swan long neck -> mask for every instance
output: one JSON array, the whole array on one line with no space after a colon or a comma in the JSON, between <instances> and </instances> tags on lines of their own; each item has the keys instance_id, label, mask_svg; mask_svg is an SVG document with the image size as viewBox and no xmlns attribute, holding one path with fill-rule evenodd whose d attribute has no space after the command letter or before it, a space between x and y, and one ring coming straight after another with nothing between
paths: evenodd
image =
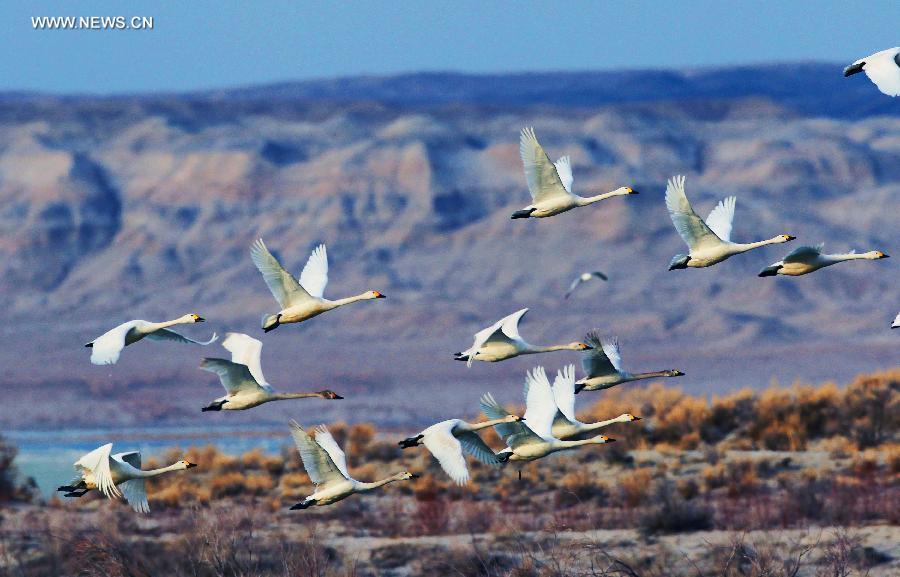
<instances>
[{"instance_id":1,"label":"swan long neck","mask_svg":"<svg viewBox=\"0 0 900 577\"><path fill-rule=\"evenodd\" d=\"M140 472L136 476L139 478L146 478L155 477L172 471L179 470L183 470L179 463L176 462L168 466L160 468L147 470L137 470Z\"/></svg>"},{"instance_id":2,"label":"swan long neck","mask_svg":"<svg viewBox=\"0 0 900 577\"><path fill-rule=\"evenodd\" d=\"M631 374L629 376L626 380L631 381L651 378L666 377L672 376L668 372L664 371L654 371L656 372L651 372Z\"/></svg>"},{"instance_id":3,"label":"swan long neck","mask_svg":"<svg viewBox=\"0 0 900 577\"><path fill-rule=\"evenodd\" d=\"M761 247L773 244L780 244L784 241L779 237L773 237L773 238L761 241L749 243L731 243L739 252L744 252L755 249Z\"/></svg>"},{"instance_id":4,"label":"swan long neck","mask_svg":"<svg viewBox=\"0 0 900 577\"><path fill-rule=\"evenodd\" d=\"M528 344L527 348L524 352L528 354L534 353L538 353L551 352L565 350L577 350L573 345L569 344L557 345L541 346L537 346Z\"/></svg>"},{"instance_id":5,"label":"swan long neck","mask_svg":"<svg viewBox=\"0 0 900 577\"><path fill-rule=\"evenodd\" d=\"M627 195L627 192L617 191L613 191L589 197L578 197L577 202L577 206L585 206L611 197Z\"/></svg>"},{"instance_id":6,"label":"swan long neck","mask_svg":"<svg viewBox=\"0 0 900 577\"><path fill-rule=\"evenodd\" d=\"M397 481L404 480L404 473L401 472L381 480L373 482L357 482L356 487L358 491L369 491Z\"/></svg>"},{"instance_id":7,"label":"swan long neck","mask_svg":"<svg viewBox=\"0 0 900 577\"><path fill-rule=\"evenodd\" d=\"M318 393L305 393L295 392L293 393L274 393L270 396L272 400L283 400L305 398L318 397L322 397L322 394Z\"/></svg>"},{"instance_id":8,"label":"swan long neck","mask_svg":"<svg viewBox=\"0 0 900 577\"><path fill-rule=\"evenodd\" d=\"M614 424L621 422L623 422L620 416L612 419L591 423L588 423L581 427L582 432L592 431L598 429Z\"/></svg>"},{"instance_id":9,"label":"swan long neck","mask_svg":"<svg viewBox=\"0 0 900 577\"><path fill-rule=\"evenodd\" d=\"M363 293L358 295L348 297L329 301L333 306L333 307L337 307L368 299L367 293Z\"/></svg>"},{"instance_id":10,"label":"swan long neck","mask_svg":"<svg viewBox=\"0 0 900 577\"><path fill-rule=\"evenodd\" d=\"M820 258L824 258L824 260L829 261L829 264L834 263L853 260L874 260L874 257L869 253L847 253L843 254L820 255Z\"/></svg>"},{"instance_id":11,"label":"swan long neck","mask_svg":"<svg viewBox=\"0 0 900 577\"><path fill-rule=\"evenodd\" d=\"M167 321L156 323L150 323L144 328L139 330L143 333L151 333L157 331L157 330L166 328L180 324L185 324L190 321L187 321L182 318L180 318Z\"/></svg>"},{"instance_id":12,"label":"swan long neck","mask_svg":"<svg viewBox=\"0 0 900 577\"><path fill-rule=\"evenodd\" d=\"M500 424L508 423L511 421L508 419L503 418L499 419L495 419L477 423L465 423L464 429L467 431L476 431L491 427Z\"/></svg>"},{"instance_id":13,"label":"swan long neck","mask_svg":"<svg viewBox=\"0 0 900 577\"><path fill-rule=\"evenodd\" d=\"M574 448L590 444L599 444L601 443L594 438L588 438L590 439L576 440L557 440L554 444L557 448L566 449Z\"/></svg>"}]
</instances>

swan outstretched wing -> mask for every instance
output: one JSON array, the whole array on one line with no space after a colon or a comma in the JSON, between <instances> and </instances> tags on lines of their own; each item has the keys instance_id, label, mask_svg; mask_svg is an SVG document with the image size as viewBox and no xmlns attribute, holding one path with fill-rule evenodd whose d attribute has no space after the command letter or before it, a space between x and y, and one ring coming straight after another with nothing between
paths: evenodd
<instances>
[{"instance_id":1,"label":"swan outstretched wing","mask_svg":"<svg viewBox=\"0 0 900 577\"><path fill-rule=\"evenodd\" d=\"M129 465L134 468L140 470L142 465L142 460L140 451L131 451L129 452L125 452L112 455L113 460Z\"/></svg>"},{"instance_id":2,"label":"swan outstretched wing","mask_svg":"<svg viewBox=\"0 0 900 577\"><path fill-rule=\"evenodd\" d=\"M322 298L328 281L328 261L326 247L324 244L319 244L312 252L300 275L299 283L312 297Z\"/></svg>"},{"instance_id":3,"label":"swan outstretched wing","mask_svg":"<svg viewBox=\"0 0 900 577\"><path fill-rule=\"evenodd\" d=\"M495 465L501 463L493 451L475 431L468 431L456 435L464 451L472 456L484 464Z\"/></svg>"},{"instance_id":4,"label":"swan outstretched wing","mask_svg":"<svg viewBox=\"0 0 900 577\"><path fill-rule=\"evenodd\" d=\"M290 420L291 433L305 470L313 483L317 485L343 481L349 479L339 468L330 455L319 443L304 431L296 421Z\"/></svg>"},{"instance_id":5,"label":"swan outstretched wing","mask_svg":"<svg viewBox=\"0 0 900 577\"><path fill-rule=\"evenodd\" d=\"M566 155L557 160L554 164L558 175L563 186L567 192L572 193L573 175L571 166L570 157Z\"/></svg>"},{"instance_id":6,"label":"swan outstretched wing","mask_svg":"<svg viewBox=\"0 0 900 577\"><path fill-rule=\"evenodd\" d=\"M231 361L235 363L246 365L254 380L263 388L270 392L274 392L272 388L266 381L261 368L261 356L262 342L243 333L228 332L221 345L226 349L232 353Z\"/></svg>"},{"instance_id":7,"label":"swan outstretched wing","mask_svg":"<svg viewBox=\"0 0 900 577\"><path fill-rule=\"evenodd\" d=\"M421 441L438 461L442 468L457 485L465 485L470 478L461 443L452 433L452 428L457 423L453 420L440 423L429 428Z\"/></svg>"},{"instance_id":8,"label":"swan outstretched wing","mask_svg":"<svg viewBox=\"0 0 900 577\"><path fill-rule=\"evenodd\" d=\"M593 347L583 352L582 363L582 369L588 377L595 377L615 374L619 371L608 355L607 348L605 341L602 341L597 331L592 331L585 336L585 343ZM620 362L620 357L617 356L616 362Z\"/></svg>"},{"instance_id":9,"label":"swan outstretched wing","mask_svg":"<svg viewBox=\"0 0 900 577\"><path fill-rule=\"evenodd\" d=\"M257 381L256 381L246 365L219 358L205 358L201 361L200 368L202 369L217 374L228 395L233 395L243 392L258 392L263 390Z\"/></svg>"},{"instance_id":10,"label":"swan outstretched wing","mask_svg":"<svg viewBox=\"0 0 900 577\"><path fill-rule=\"evenodd\" d=\"M169 329L163 328L146 335L146 338L157 341L170 341L191 344L203 345L204 346L211 344L218 339L218 335L215 332L210 339L206 341L199 341L189 338Z\"/></svg>"},{"instance_id":11,"label":"swan outstretched wing","mask_svg":"<svg viewBox=\"0 0 900 577\"><path fill-rule=\"evenodd\" d=\"M524 171L528 187L534 203L545 201L561 196L569 197L570 195L561 179L556 167L538 142L533 129L529 127L522 130L520 136L520 154L524 167Z\"/></svg>"},{"instance_id":12,"label":"swan outstretched wing","mask_svg":"<svg viewBox=\"0 0 900 577\"><path fill-rule=\"evenodd\" d=\"M134 320L122 324L108 331L93 341L92 342L91 363L97 365L110 365L115 364L118 360L122 350L125 346L125 340L128 333L139 321Z\"/></svg>"},{"instance_id":13,"label":"swan outstretched wing","mask_svg":"<svg viewBox=\"0 0 900 577\"><path fill-rule=\"evenodd\" d=\"M685 177L679 175L668 180L666 192L666 204L672 221L677 231L687 245L693 250L709 245L720 244L720 240L700 217L693 210L686 196L684 187Z\"/></svg>"},{"instance_id":14,"label":"swan outstretched wing","mask_svg":"<svg viewBox=\"0 0 900 577\"><path fill-rule=\"evenodd\" d=\"M258 239L251 247L251 258L254 264L263 276L264 280L273 296L279 303L283 309L313 297L309 294L290 273L286 271L274 256L270 253L262 239Z\"/></svg>"},{"instance_id":15,"label":"swan outstretched wing","mask_svg":"<svg viewBox=\"0 0 900 577\"><path fill-rule=\"evenodd\" d=\"M538 435L544 438L552 438L551 432L553 420L558 409L547 375L543 367L539 365L526 375L526 380L524 389L526 404L526 409L524 418L528 428Z\"/></svg>"},{"instance_id":16,"label":"swan outstretched wing","mask_svg":"<svg viewBox=\"0 0 900 577\"><path fill-rule=\"evenodd\" d=\"M118 486L122 493L125 499L135 512L142 513L149 513L150 510L145 485L145 479L141 478L136 478L120 483Z\"/></svg>"},{"instance_id":17,"label":"swan outstretched wing","mask_svg":"<svg viewBox=\"0 0 900 577\"><path fill-rule=\"evenodd\" d=\"M824 247L824 243L821 243L815 246L799 246L783 258L783 263L806 263L813 261L821 255L821 252Z\"/></svg>"},{"instance_id":18,"label":"swan outstretched wing","mask_svg":"<svg viewBox=\"0 0 900 577\"><path fill-rule=\"evenodd\" d=\"M121 498L122 494L120 490L113 481L110 466L110 455L112 447L112 442L94 450L81 457L74 465L76 471L82 474L89 473L93 478L98 490L108 498Z\"/></svg>"},{"instance_id":19,"label":"swan outstretched wing","mask_svg":"<svg viewBox=\"0 0 900 577\"><path fill-rule=\"evenodd\" d=\"M730 196L719 202L710 213L706 220L707 227L720 239L726 242L730 242L736 201L736 196Z\"/></svg>"},{"instance_id":20,"label":"swan outstretched wing","mask_svg":"<svg viewBox=\"0 0 900 577\"><path fill-rule=\"evenodd\" d=\"M560 411L565 417L571 421L575 421L575 364L569 364L557 373L556 377L552 386L552 390L555 402Z\"/></svg>"},{"instance_id":21,"label":"swan outstretched wing","mask_svg":"<svg viewBox=\"0 0 900 577\"><path fill-rule=\"evenodd\" d=\"M467 351L468 355L467 366L470 367L478 350L483 346L490 341L508 342L511 340L519 339L518 327L518 323L529 309L525 308L518 311L501 319L492 325L475 334L472 347Z\"/></svg>"},{"instance_id":22,"label":"swan outstretched wing","mask_svg":"<svg viewBox=\"0 0 900 577\"><path fill-rule=\"evenodd\" d=\"M315 440L328 454L332 461L337 467L343 476L349 479L350 477L347 466L346 456L344 452L337 443L325 425L319 425L315 430Z\"/></svg>"}]
</instances>

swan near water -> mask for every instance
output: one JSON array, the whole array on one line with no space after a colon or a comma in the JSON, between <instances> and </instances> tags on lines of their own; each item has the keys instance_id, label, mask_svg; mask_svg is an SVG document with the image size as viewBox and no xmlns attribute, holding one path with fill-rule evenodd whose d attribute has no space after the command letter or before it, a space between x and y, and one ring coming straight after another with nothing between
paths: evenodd
<instances>
[{"instance_id":1,"label":"swan near water","mask_svg":"<svg viewBox=\"0 0 900 577\"><path fill-rule=\"evenodd\" d=\"M190 324L204 322L203 318L196 314L188 314L173 320L161 322L153 322L142 320L134 320L123 323L108 331L99 337L85 344L86 348L91 348L91 362L96 365L111 365L117 362L124 347L146 338L157 341L168 341L201 345L209 345L217 339L215 332L208 341L197 341L184 336L167 328L179 324Z\"/></svg>"},{"instance_id":2,"label":"swan near water","mask_svg":"<svg viewBox=\"0 0 900 577\"><path fill-rule=\"evenodd\" d=\"M855 260L877 260L889 257L884 252L874 250L863 253L852 252L840 254L822 254L823 244L815 246L800 246L779 261L763 269L757 276L762 277L779 275L798 276L810 273L825 267L844 262Z\"/></svg>"},{"instance_id":3,"label":"swan near water","mask_svg":"<svg viewBox=\"0 0 900 577\"><path fill-rule=\"evenodd\" d=\"M844 76L848 77L863 71L882 93L893 97L900 96L900 47L894 47L868 56L855 62L844 69Z\"/></svg>"},{"instance_id":4,"label":"swan near water","mask_svg":"<svg viewBox=\"0 0 900 577\"><path fill-rule=\"evenodd\" d=\"M664 378L684 376L685 373L675 369L660 371L640 373L630 373L622 369L621 357L619 344L617 338L601 340L598 331L592 331L586 335L585 339L591 346L590 350L582 356L582 367L586 376L575 382L574 394L584 391L590 391L606 389L628 382L645 379L660 377Z\"/></svg>"}]
</instances>

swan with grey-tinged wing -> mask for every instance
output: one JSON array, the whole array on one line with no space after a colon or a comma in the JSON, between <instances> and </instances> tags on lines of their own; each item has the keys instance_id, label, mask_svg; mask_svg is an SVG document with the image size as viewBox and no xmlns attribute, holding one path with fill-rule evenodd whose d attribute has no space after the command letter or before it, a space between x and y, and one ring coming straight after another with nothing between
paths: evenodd
<instances>
[{"instance_id":1,"label":"swan with grey-tinged wing","mask_svg":"<svg viewBox=\"0 0 900 577\"><path fill-rule=\"evenodd\" d=\"M278 393L265 379L262 373L260 360L262 343L256 339L241 333L228 333L222 345L233 354L231 360L216 358L204 358L200 365L201 369L217 374L227 394L217 399L201 410L204 412L226 410L246 410L272 401L315 397L334 400L344 398L330 390L308 393Z\"/></svg>"},{"instance_id":2,"label":"swan with grey-tinged wing","mask_svg":"<svg viewBox=\"0 0 900 577\"><path fill-rule=\"evenodd\" d=\"M501 462L513 461L526 462L535 460L556 452L575 449L584 445L609 443L615 441L604 435L601 435L582 440L562 440L552 435L552 425L555 414L558 410L543 367L538 367L526 375L525 395L526 399L526 415L524 421L520 421L495 425L495 430L506 442L508 446L496 455ZM481 408L490 419L502 419L510 414L493 398L489 392L481 398Z\"/></svg>"},{"instance_id":3,"label":"swan with grey-tinged wing","mask_svg":"<svg viewBox=\"0 0 900 577\"><path fill-rule=\"evenodd\" d=\"M581 342L574 342L563 345L539 346L532 345L524 340L519 334L518 325L524 315L529 311L527 307L501 319L489 327L475 334L473 344L470 348L462 352L455 353L454 358L459 361L465 361L470 368L473 361L498 362L522 355L565 350L583 351L591 347Z\"/></svg>"},{"instance_id":4,"label":"swan with grey-tinged wing","mask_svg":"<svg viewBox=\"0 0 900 577\"><path fill-rule=\"evenodd\" d=\"M629 413L624 413L612 419L591 423L585 423L578 420L575 414L575 364L568 364L563 370L558 371L552 387L553 396L558 409L554 416L551 432L554 436L561 439L566 439L594 431L617 423L632 422L642 419ZM526 413L525 418L527 423L528 414ZM540 386L544 386L543 381Z\"/></svg>"},{"instance_id":5,"label":"swan with grey-tinged wing","mask_svg":"<svg viewBox=\"0 0 900 577\"><path fill-rule=\"evenodd\" d=\"M608 281L608 277L603 273L599 271L595 271L591 272L584 272L574 279L570 285L568 290L565 294L565 299L568 299L573 292L577 288L582 284L590 281L595 278L605 281Z\"/></svg>"},{"instance_id":6,"label":"swan with grey-tinged wing","mask_svg":"<svg viewBox=\"0 0 900 577\"><path fill-rule=\"evenodd\" d=\"M135 511L141 513L150 512L144 483L145 479L155 477L171 471L185 470L197 466L185 460L180 460L166 467L149 470L141 470L141 455L139 451L128 452L111 455L112 442L98 448L81 457L74 465L77 475L68 485L59 487L57 491L64 492L64 497L80 497L92 490L97 490L110 499L124 498Z\"/></svg>"},{"instance_id":7,"label":"swan with grey-tinged wing","mask_svg":"<svg viewBox=\"0 0 900 577\"><path fill-rule=\"evenodd\" d=\"M622 369L621 357L618 339L601 340L597 331L592 331L586 335L585 340L593 348L582 357L582 367L586 376L575 382L574 393L597 390L607 389L620 384L638 380L661 377L672 377L685 376L683 372L674 369L662 371L639 373L630 373Z\"/></svg>"},{"instance_id":8,"label":"swan with grey-tinged wing","mask_svg":"<svg viewBox=\"0 0 900 577\"><path fill-rule=\"evenodd\" d=\"M322 243L314 249L302 271L298 282L279 262L269 251L262 239L258 239L251 247L251 259L262 275L270 291L281 307L279 313L263 315L262 327L266 333L283 324L290 323L299 323L336 308L360 301L385 298L379 291L368 291L355 296L334 300L323 298L324 290L328 282L328 263L326 247Z\"/></svg>"},{"instance_id":9,"label":"swan with grey-tinged wing","mask_svg":"<svg viewBox=\"0 0 900 577\"><path fill-rule=\"evenodd\" d=\"M157 323L143 320L134 320L123 323L112 329L90 342L86 343L85 347L92 349L91 362L96 365L111 365L117 362L123 348L146 338L157 341L169 341L202 345L209 345L217 339L215 332L208 341L197 341L184 336L167 328L175 325L205 322L203 318L196 314L188 314L176 319Z\"/></svg>"},{"instance_id":10,"label":"swan with grey-tinged wing","mask_svg":"<svg viewBox=\"0 0 900 577\"><path fill-rule=\"evenodd\" d=\"M430 426L414 436L403 440L398 443L401 449L411 448L423 444L438 461L445 472L457 485L465 485L469 480L469 473L464 454L468 453L484 464L496 465L501 462L487 444L482 440L477 431L493 426L520 421L522 419L515 415L508 415L502 418L476 423L470 423L457 419L446 420Z\"/></svg>"},{"instance_id":11,"label":"swan with grey-tinged wing","mask_svg":"<svg viewBox=\"0 0 900 577\"><path fill-rule=\"evenodd\" d=\"M330 505L357 493L367 492L393 482L417 478L418 475L405 471L390 476L379 481L369 483L356 480L349 475L347 465L346 456L326 427L322 425L316 428L314 438L307 433L297 422L292 420L290 423L291 433L305 469L315 487L314 493L293 506L291 510L305 509L314 506Z\"/></svg>"},{"instance_id":12,"label":"swan with grey-tinged wing","mask_svg":"<svg viewBox=\"0 0 900 577\"><path fill-rule=\"evenodd\" d=\"M638 194L631 187L621 187L611 192L590 197L582 197L572 193L573 176L569 157L565 156L553 163L538 141L532 127L522 129L520 136L520 153L527 183L533 202L524 208L513 213L511 218L541 218L553 216L577 207L585 206L611 197Z\"/></svg>"},{"instance_id":13,"label":"swan with grey-tinged wing","mask_svg":"<svg viewBox=\"0 0 900 577\"><path fill-rule=\"evenodd\" d=\"M681 254L674 256L669 265L669 270L706 267L722 262L732 256L767 245L787 242L795 239L794 236L783 234L764 241L749 243L735 243L730 241L735 207L736 197L730 196L719 203L704 221L695 213L686 196L684 186L685 176L676 176L668 181L665 200L672 221L678 233L690 249L688 255Z\"/></svg>"},{"instance_id":14,"label":"swan with grey-tinged wing","mask_svg":"<svg viewBox=\"0 0 900 577\"><path fill-rule=\"evenodd\" d=\"M900 96L900 46L878 52L855 62L844 69L844 76L848 77L863 71L882 93L893 97Z\"/></svg>"},{"instance_id":15,"label":"swan with grey-tinged wing","mask_svg":"<svg viewBox=\"0 0 900 577\"><path fill-rule=\"evenodd\" d=\"M761 271L757 276L762 277L781 275L796 276L807 274L828 266L852 260L875 260L889 258L884 252L874 250L864 253L851 252L842 254L822 254L824 242L814 246L801 246L785 256L782 260L772 264Z\"/></svg>"}]
</instances>

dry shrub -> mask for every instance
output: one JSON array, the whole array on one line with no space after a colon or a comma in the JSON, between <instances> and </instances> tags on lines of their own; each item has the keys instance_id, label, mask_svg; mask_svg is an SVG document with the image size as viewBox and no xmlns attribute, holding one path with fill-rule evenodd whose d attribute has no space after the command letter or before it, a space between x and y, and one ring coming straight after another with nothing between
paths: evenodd
<instances>
[{"instance_id":1,"label":"dry shrub","mask_svg":"<svg viewBox=\"0 0 900 577\"><path fill-rule=\"evenodd\" d=\"M213 497L217 499L224 497L234 496L255 495L263 495L273 488L275 484L273 479L269 476L264 474L245 474L237 472L230 472L212 477L209 481L210 489Z\"/></svg>"},{"instance_id":2,"label":"dry shrub","mask_svg":"<svg viewBox=\"0 0 900 577\"><path fill-rule=\"evenodd\" d=\"M602 505L607 501L610 493L609 487L606 483L599 481L587 470L581 468L566 473L559 479L555 496L557 505L561 507L580 505L589 506L595 503Z\"/></svg>"},{"instance_id":3,"label":"dry shrub","mask_svg":"<svg viewBox=\"0 0 900 577\"><path fill-rule=\"evenodd\" d=\"M632 472L623 474L618 477L617 482L621 500L626 506L634 508L642 505L649 494L653 477L652 473L647 469L638 469Z\"/></svg>"}]
</instances>

